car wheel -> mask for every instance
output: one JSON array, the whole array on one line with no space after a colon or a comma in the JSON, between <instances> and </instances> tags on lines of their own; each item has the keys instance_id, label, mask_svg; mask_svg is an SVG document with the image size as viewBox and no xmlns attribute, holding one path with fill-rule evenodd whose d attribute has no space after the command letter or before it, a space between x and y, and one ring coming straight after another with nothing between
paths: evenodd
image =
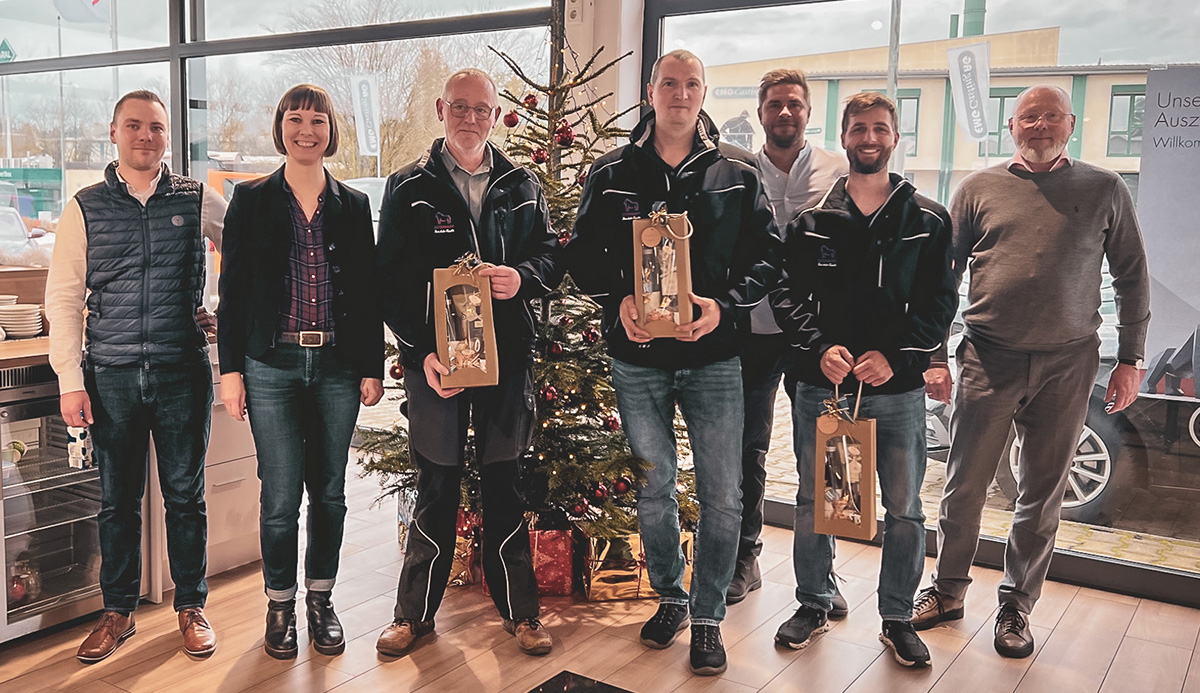
<instances>
[{"instance_id":1,"label":"car wheel","mask_svg":"<svg viewBox=\"0 0 1200 693\"><path fill-rule=\"evenodd\" d=\"M1122 490L1128 490L1134 475L1134 465L1121 458L1122 443L1117 419L1105 412L1103 402L1094 399L1089 402L1089 411L1072 461L1061 513L1062 519L1091 524L1103 523L1121 495ZM998 470L996 480L1003 493L1012 500L1017 497L1016 475L1020 449L1014 430L1010 431L1007 464L1002 464Z\"/></svg>"}]
</instances>

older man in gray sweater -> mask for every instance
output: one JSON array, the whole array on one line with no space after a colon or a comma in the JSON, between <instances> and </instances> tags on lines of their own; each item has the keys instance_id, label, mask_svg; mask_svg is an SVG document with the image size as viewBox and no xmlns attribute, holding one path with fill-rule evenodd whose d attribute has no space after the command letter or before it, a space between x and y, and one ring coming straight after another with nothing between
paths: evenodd
<instances>
[{"instance_id":1,"label":"older man in gray sweater","mask_svg":"<svg viewBox=\"0 0 1200 693\"><path fill-rule=\"evenodd\" d=\"M998 589L1000 607L995 628L995 649L1005 657L1028 657L1035 649L1027 618L1039 597L1051 558L1068 474L1099 365L1099 315L1102 262L1107 258L1118 311L1118 364L1111 374L1106 399L1112 412L1123 409L1135 400L1149 314L1149 283L1145 253L1130 194L1116 173L1068 157L1065 148L1075 124L1069 95L1059 87L1035 86L1020 94L1008 124L1018 151L1010 162L976 172L964 180L951 203L955 273L970 269L966 330L957 352L959 387L955 394L947 472L938 525L938 557L931 586L917 595L912 625L919 630L962 617L986 494L1014 423L1022 443L1018 474L1019 493L1005 553L1005 575ZM933 365L926 375L929 396L948 402L952 383L945 362Z\"/></svg>"}]
</instances>

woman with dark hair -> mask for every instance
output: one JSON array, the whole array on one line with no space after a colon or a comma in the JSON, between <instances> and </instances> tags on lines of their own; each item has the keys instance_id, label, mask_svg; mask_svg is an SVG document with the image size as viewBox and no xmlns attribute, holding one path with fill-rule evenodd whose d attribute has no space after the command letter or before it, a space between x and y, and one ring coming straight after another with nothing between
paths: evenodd
<instances>
[{"instance_id":1,"label":"woman with dark hair","mask_svg":"<svg viewBox=\"0 0 1200 693\"><path fill-rule=\"evenodd\" d=\"M274 115L273 137L277 150L286 156L285 164L273 174L237 186L226 214L218 325L222 401L230 415L239 420L248 412L257 450L261 495L260 537L266 593L269 600L264 648L275 659L297 656L296 617L299 509L305 488L308 493L307 540L304 570L308 629L315 649L326 655L344 651L344 636L330 599L336 577L346 511L344 485L349 448L360 404L372 406L382 397L383 334L370 286L374 247L371 211L367 196L338 182L324 168L324 159L338 151L338 129L330 96L320 87L304 84L291 88L281 99Z\"/></svg>"}]
</instances>

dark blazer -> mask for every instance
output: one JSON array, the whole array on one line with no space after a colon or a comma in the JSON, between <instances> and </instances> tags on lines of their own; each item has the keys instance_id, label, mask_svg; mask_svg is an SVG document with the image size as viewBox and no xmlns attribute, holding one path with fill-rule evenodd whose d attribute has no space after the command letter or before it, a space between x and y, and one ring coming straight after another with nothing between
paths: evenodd
<instances>
[{"instance_id":1,"label":"dark blazer","mask_svg":"<svg viewBox=\"0 0 1200 693\"><path fill-rule=\"evenodd\" d=\"M258 358L273 346L280 314L288 300L283 291L294 230L282 166L274 174L237 185L225 216L218 317L218 349L221 373L244 372L246 357ZM370 285L374 260L374 239L370 206L367 195L341 184L326 172L327 197L324 202L324 241L334 289L333 305L336 340L335 350L339 357L356 368L361 377L383 378L384 345L382 324Z\"/></svg>"}]
</instances>

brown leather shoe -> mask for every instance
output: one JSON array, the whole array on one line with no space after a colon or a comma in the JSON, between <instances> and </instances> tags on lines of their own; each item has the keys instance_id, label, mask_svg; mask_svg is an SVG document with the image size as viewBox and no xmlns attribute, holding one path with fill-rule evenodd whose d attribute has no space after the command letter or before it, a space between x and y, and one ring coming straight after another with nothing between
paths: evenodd
<instances>
[{"instance_id":1,"label":"brown leather shoe","mask_svg":"<svg viewBox=\"0 0 1200 693\"><path fill-rule=\"evenodd\" d=\"M217 644L217 639L214 631L204 616L203 609L199 607L181 609L177 614L180 630L183 636L184 650L187 654L198 657L208 657L215 651Z\"/></svg>"},{"instance_id":2,"label":"brown leather shoe","mask_svg":"<svg viewBox=\"0 0 1200 693\"><path fill-rule=\"evenodd\" d=\"M376 648L382 654L398 657L407 653L414 645L418 638L433 632L434 628L434 620L420 622L406 619L402 619L391 624L382 632L377 641Z\"/></svg>"},{"instance_id":3,"label":"brown leather shoe","mask_svg":"<svg viewBox=\"0 0 1200 693\"><path fill-rule=\"evenodd\" d=\"M104 611L90 635L85 639L77 652L77 660L89 664L98 662L110 656L122 642L132 636L136 631L133 614L125 615L112 611Z\"/></svg>"},{"instance_id":4,"label":"brown leather shoe","mask_svg":"<svg viewBox=\"0 0 1200 693\"><path fill-rule=\"evenodd\" d=\"M515 620L503 619L503 626L506 631L515 636L519 648L525 653L531 655L544 655L550 652L553 645L553 641L549 633L536 617Z\"/></svg>"}]
</instances>

